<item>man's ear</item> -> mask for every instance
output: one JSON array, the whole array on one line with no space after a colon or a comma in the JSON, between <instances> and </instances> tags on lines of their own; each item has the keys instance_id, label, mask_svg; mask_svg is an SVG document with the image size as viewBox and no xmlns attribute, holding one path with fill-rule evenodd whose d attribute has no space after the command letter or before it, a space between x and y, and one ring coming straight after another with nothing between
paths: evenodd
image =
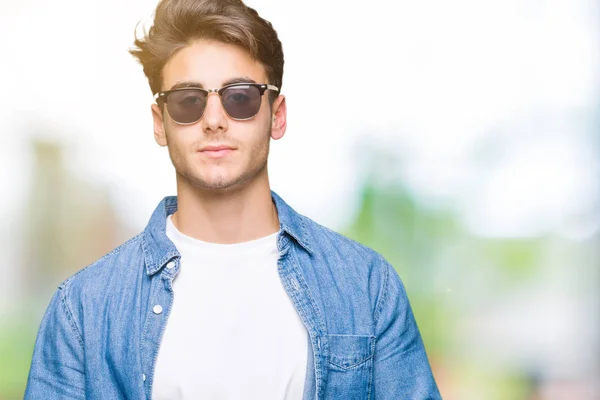
<instances>
[{"instance_id":1,"label":"man's ear","mask_svg":"<svg viewBox=\"0 0 600 400\"><path fill-rule=\"evenodd\" d=\"M167 146L167 140L164 128L163 114L161 108L156 104L152 104L151 109L153 118L154 132L154 136L155 140L159 146L163 147Z\"/></svg>"},{"instance_id":2,"label":"man's ear","mask_svg":"<svg viewBox=\"0 0 600 400\"><path fill-rule=\"evenodd\" d=\"M283 95L279 95L272 105L272 124L271 135L272 139L276 140L281 139L284 135L286 131L287 125L287 108L285 98Z\"/></svg>"}]
</instances>

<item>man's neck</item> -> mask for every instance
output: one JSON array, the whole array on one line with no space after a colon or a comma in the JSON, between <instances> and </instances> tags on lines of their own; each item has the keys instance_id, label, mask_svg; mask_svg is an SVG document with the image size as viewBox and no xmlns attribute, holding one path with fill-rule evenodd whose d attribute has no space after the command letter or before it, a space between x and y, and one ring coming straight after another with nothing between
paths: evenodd
<instances>
[{"instance_id":1,"label":"man's neck","mask_svg":"<svg viewBox=\"0 0 600 400\"><path fill-rule=\"evenodd\" d=\"M223 191L224 192L200 190L178 182L178 210L172 215L172 220L176 228L185 235L207 242L227 244L246 242L270 235L279 230L279 222L275 206L272 201L268 179L239 189Z\"/></svg>"}]
</instances>

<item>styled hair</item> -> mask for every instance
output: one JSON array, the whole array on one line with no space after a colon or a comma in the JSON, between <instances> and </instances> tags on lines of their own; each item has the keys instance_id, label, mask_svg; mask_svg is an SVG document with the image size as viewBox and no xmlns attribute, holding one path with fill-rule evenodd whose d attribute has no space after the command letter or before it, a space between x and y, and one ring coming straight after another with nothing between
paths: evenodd
<instances>
[{"instance_id":1,"label":"styled hair","mask_svg":"<svg viewBox=\"0 0 600 400\"><path fill-rule=\"evenodd\" d=\"M135 35L134 47L128 51L139 61L148 80L152 93L155 94L161 90L163 79L162 72L165 65L176 52L199 40L212 40L241 47L254 59L263 65L269 82L281 89L284 63L282 45L271 23L260 17L254 9L245 5L241 0L161 0L156 9L153 24L141 39ZM269 91L271 103L277 96L277 92Z\"/></svg>"}]
</instances>

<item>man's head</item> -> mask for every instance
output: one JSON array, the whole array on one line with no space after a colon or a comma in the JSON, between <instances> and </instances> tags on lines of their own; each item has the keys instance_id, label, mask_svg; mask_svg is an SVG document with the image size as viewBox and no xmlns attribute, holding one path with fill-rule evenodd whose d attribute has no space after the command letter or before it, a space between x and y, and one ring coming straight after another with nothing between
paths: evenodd
<instances>
[{"instance_id":1,"label":"man's head","mask_svg":"<svg viewBox=\"0 0 600 400\"><path fill-rule=\"evenodd\" d=\"M136 47L130 51L141 63L153 94L159 94L157 104L152 105L156 142L167 147L181 183L205 189L222 189L233 188L265 175L270 138L280 139L286 130L286 110L285 99L275 88L281 89L284 62L281 44L272 25L239 0L162 0L156 10L154 24L143 38L134 40ZM255 106L250 110L235 110L236 105L248 92L229 90L209 94L200 90L167 92L172 89L194 87L209 90L221 88L235 81L269 84L268 88L251 88L265 93L258 98L253 90ZM217 151L222 147L230 150Z\"/></svg>"}]
</instances>

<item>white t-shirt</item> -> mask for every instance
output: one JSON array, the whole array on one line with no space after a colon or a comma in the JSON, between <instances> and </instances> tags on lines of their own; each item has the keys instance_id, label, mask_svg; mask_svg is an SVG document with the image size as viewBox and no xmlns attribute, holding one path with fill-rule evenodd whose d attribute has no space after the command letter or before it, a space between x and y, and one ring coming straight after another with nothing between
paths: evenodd
<instances>
[{"instance_id":1,"label":"white t-shirt","mask_svg":"<svg viewBox=\"0 0 600 400\"><path fill-rule=\"evenodd\" d=\"M221 400L245 399L276 400L294 400L302 398L307 362L307 332L282 284L277 269L278 252L276 244L277 233L254 241L228 245L203 242L185 235L178 231L169 216L165 233L181 253L180 270L173 283L174 300L159 350L155 370L152 394L154 400L200 399Z\"/></svg>"}]
</instances>

